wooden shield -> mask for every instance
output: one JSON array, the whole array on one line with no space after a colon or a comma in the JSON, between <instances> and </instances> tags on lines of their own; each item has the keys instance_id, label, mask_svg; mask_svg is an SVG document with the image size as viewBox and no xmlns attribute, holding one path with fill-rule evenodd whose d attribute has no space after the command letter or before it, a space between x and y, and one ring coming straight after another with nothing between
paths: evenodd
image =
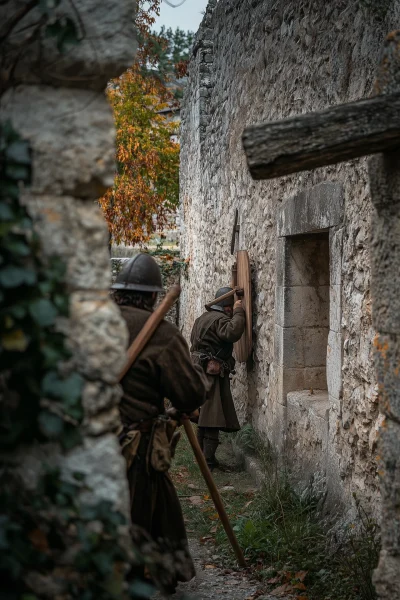
<instances>
[{"instance_id":1,"label":"wooden shield","mask_svg":"<svg viewBox=\"0 0 400 600\"><path fill-rule=\"evenodd\" d=\"M249 258L246 250L241 250L237 252L237 287L244 289L243 305L246 315L246 327L242 336L238 342L234 344L235 355L237 362L246 362L251 354L252 348L252 306L251 283L251 276Z\"/></svg>"}]
</instances>

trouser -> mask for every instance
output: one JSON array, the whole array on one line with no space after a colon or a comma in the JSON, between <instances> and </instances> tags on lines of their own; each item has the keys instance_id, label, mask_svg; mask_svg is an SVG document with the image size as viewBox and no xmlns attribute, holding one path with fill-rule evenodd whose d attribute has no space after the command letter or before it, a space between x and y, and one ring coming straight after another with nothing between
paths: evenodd
<instances>
[{"instance_id":1,"label":"trouser","mask_svg":"<svg viewBox=\"0 0 400 600\"><path fill-rule=\"evenodd\" d=\"M218 462L215 456L215 454L219 444L219 428L203 427L198 427L197 432L197 436L199 443L207 462L211 466L216 466Z\"/></svg>"}]
</instances>

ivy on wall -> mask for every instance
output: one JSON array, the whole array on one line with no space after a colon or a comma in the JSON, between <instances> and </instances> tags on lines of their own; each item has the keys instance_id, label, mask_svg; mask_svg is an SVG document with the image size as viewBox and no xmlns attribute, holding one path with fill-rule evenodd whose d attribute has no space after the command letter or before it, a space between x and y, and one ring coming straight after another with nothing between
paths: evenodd
<instances>
[{"instance_id":1,"label":"ivy on wall","mask_svg":"<svg viewBox=\"0 0 400 600\"><path fill-rule=\"evenodd\" d=\"M4 388L1 412L0 448L11 448L25 441L56 439L67 449L80 442L78 427L83 417L83 412L80 399L83 380L77 372L61 374L60 365L70 357L63 334L57 327L57 319L68 316L68 297L65 287L65 266L59 258L44 259L40 252L39 240L26 210L19 202L19 190L21 185L29 185L31 173L31 158L28 144L17 137L10 127L6 126L1 133L0 150L4 184L0 195L0 216L2 223L0 231L0 335L1 343L0 358L1 368L0 375Z\"/></svg>"},{"instance_id":2,"label":"ivy on wall","mask_svg":"<svg viewBox=\"0 0 400 600\"><path fill-rule=\"evenodd\" d=\"M83 474L74 472L69 481L62 477L58 468L45 467L34 488L27 490L20 474L24 467L21 452L33 447L37 443L58 443L65 452L81 442L80 427L83 417L81 398L83 380L80 374L68 368L69 351L58 323L68 317L69 304L65 281L65 266L59 258L45 258L40 250L40 243L31 219L19 200L21 186L29 186L31 175L31 155L28 143L20 139L9 124L0 130L0 164L2 181L0 203L0 448L11 460L4 461L0 474L0 572L2 591L9 600L32 600L56 597L104 600L137 597L139 584L128 585L125 575L133 559L119 543L119 528L126 523L124 516L114 510L110 502L102 501L92 505L82 503L80 493L86 486ZM141 562L143 558L137 553L136 561ZM17 453L18 458L13 465L12 459Z\"/></svg>"}]
</instances>

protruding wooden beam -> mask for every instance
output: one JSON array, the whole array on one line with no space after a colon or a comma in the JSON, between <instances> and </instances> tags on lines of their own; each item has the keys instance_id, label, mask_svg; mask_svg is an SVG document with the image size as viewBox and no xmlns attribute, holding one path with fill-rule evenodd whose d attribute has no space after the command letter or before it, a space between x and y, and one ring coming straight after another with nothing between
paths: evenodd
<instances>
[{"instance_id":1,"label":"protruding wooden beam","mask_svg":"<svg viewBox=\"0 0 400 600\"><path fill-rule=\"evenodd\" d=\"M248 127L243 134L243 144L250 172L254 180L269 179L381 152L400 146L400 93L377 96L371 98L334 107L323 111L296 116L280 121L261 124Z\"/></svg>"}]
</instances>

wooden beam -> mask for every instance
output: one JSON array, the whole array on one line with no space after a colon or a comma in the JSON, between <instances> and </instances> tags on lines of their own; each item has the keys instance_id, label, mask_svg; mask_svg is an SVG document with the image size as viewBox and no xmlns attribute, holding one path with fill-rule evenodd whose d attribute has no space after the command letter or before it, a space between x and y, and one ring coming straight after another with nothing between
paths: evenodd
<instances>
[{"instance_id":1,"label":"wooden beam","mask_svg":"<svg viewBox=\"0 0 400 600\"><path fill-rule=\"evenodd\" d=\"M254 180L269 179L340 162L392 149L400 144L400 92L371 98L338 106L319 112L305 114L279 121L250 126L243 132L243 144L250 172Z\"/></svg>"}]
</instances>

